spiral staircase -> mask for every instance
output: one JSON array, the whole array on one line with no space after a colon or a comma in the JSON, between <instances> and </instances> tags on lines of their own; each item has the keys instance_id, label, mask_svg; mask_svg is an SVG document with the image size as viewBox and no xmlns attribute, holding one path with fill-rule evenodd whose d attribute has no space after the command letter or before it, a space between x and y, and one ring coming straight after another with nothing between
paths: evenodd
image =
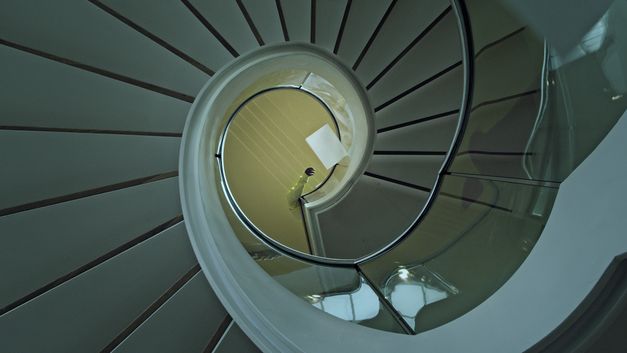
<instances>
[{"instance_id":1,"label":"spiral staircase","mask_svg":"<svg viewBox=\"0 0 627 353\"><path fill-rule=\"evenodd\" d=\"M519 18L500 1L324 0L58 0L4 0L0 5L0 192L0 352L220 352L299 351L384 351L395 343L418 351L410 339L421 339L427 350L452 352L439 344L438 329L464 325L517 281L542 253L541 240L556 227L564 209L576 182L588 183L586 171L606 169L605 159L624 149L626 90L603 69L619 67L626 49L621 24L627 5L618 0L579 44L580 53L555 48L536 34L542 30L523 9ZM211 95L236 67L281 50L293 50L328 60L352 81L357 96L367 101L364 115L371 126L352 176L331 205L298 219L306 236L318 235L323 254L295 249L268 238L242 214L220 182L220 144L212 139L201 162L188 157L205 131L195 127L216 121L216 131L226 129L221 115L202 115ZM619 309L625 300L608 283L625 292L624 255L608 266L600 257L586 268L604 269L584 279L586 299L571 301L562 311L569 316L546 324L556 330L551 339L519 343L534 352L567 352L581 323L601 297ZM217 177L202 193L193 187L205 174L194 174L204 162ZM616 194L606 193L606 204L618 205L626 187L610 180ZM290 85L317 92L306 84L310 71L290 78ZM620 321L600 319L604 333L620 332ZM614 40L590 50L609 27ZM626 173L625 162L617 162L615 179ZM618 237L612 249L621 249L626 244ZM425 298L407 301L418 289ZM303 211L313 195L301 198ZM319 340L320 346L297 343ZM602 202L598 209L612 216ZM346 167L339 162L331 174Z\"/></svg>"}]
</instances>

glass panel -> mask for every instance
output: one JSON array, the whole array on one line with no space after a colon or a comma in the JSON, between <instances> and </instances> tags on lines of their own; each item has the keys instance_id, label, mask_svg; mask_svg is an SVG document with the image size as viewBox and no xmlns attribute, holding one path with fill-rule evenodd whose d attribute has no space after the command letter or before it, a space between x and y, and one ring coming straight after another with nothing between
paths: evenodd
<instances>
[{"instance_id":1,"label":"glass panel","mask_svg":"<svg viewBox=\"0 0 627 353\"><path fill-rule=\"evenodd\" d=\"M471 22L472 36L475 54L483 51L492 44L513 33L525 27L508 9L504 7L504 2L500 0L464 0Z\"/></svg>"},{"instance_id":2,"label":"glass panel","mask_svg":"<svg viewBox=\"0 0 627 353\"><path fill-rule=\"evenodd\" d=\"M296 295L302 298L315 307L338 318L365 326L382 330L400 333L404 333L402 328L391 313L387 311L376 292L354 268L342 268L308 264L285 256L277 256L270 259L265 259L257 263L278 282Z\"/></svg>"},{"instance_id":3,"label":"glass panel","mask_svg":"<svg viewBox=\"0 0 627 353\"><path fill-rule=\"evenodd\" d=\"M526 156L534 155L527 146L540 110L541 94L540 89L544 52L543 41L535 36L531 30L514 23L510 25L502 24L500 38L484 31L475 33L475 40L479 42L475 49L475 81L470 114L466 124L464 135L450 171L460 173L534 179L525 168L523 162ZM480 16L470 17L476 21Z\"/></svg>"},{"instance_id":4,"label":"glass panel","mask_svg":"<svg viewBox=\"0 0 627 353\"><path fill-rule=\"evenodd\" d=\"M358 272L353 268L322 266L294 259L278 252L264 243L253 235L231 212L226 212L237 237L254 260L272 277L287 289L313 306L333 316L368 327L396 333L405 333L393 314L389 312L381 302L376 292Z\"/></svg>"},{"instance_id":5,"label":"glass panel","mask_svg":"<svg viewBox=\"0 0 627 353\"><path fill-rule=\"evenodd\" d=\"M502 285L522 263L536 242L544 226L556 194L556 188L455 176L447 176L433 205L424 219L403 242L389 252L362 265L363 272L382 291L411 327L419 332L431 329L455 319L478 305Z\"/></svg>"},{"instance_id":6,"label":"glass panel","mask_svg":"<svg viewBox=\"0 0 627 353\"><path fill-rule=\"evenodd\" d=\"M467 2L475 47L475 60L474 95L464 137L450 171L460 173L561 182L586 158L611 129L627 107L627 3L616 0L604 15L581 40L579 44L567 52L560 52L549 45L545 61L543 39L535 36L530 28L521 25L499 1L489 0L484 1L471 0Z\"/></svg>"},{"instance_id":7,"label":"glass panel","mask_svg":"<svg viewBox=\"0 0 627 353\"><path fill-rule=\"evenodd\" d=\"M534 155L529 157L529 169L539 174L539 178L563 180L591 153L616 123L627 107L627 4L623 1L615 1L601 19L593 26L576 47L564 54L551 49L548 67L547 106L543 117L539 122L531 144L532 151L547 151L545 156Z\"/></svg>"},{"instance_id":8,"label":"glass panel","mask_svg":"<svg viewBox=\"0 0 627 353\"><path fill-rule=\"evenodd\" d=\"M400 315L411 328L415 330L416 326L416 317L424 307L430 304L435 303L455 295L459 294L459 290L436 273L432 272L426 265L416 265L408 268L404 267L399 267L396 272L389 276L383 285L384 294L386 299L395 307Z\"/></svg>"}]
</instances>

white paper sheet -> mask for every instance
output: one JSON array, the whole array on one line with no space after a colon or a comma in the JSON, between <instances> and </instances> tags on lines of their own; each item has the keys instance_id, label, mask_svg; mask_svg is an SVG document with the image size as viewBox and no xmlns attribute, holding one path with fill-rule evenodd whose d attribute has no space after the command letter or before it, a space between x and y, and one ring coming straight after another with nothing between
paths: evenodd
<instances>
[{"instance_id":1,"label":"white paper sheet","mask_svg":"<svg viewBox=\"0 0 627 353\"><path fill-rule=\"evenodd\" d=\"M330 169L347 155L347 152L342 144L329 125L326 124L305 139L310 147L314 152L325 167L325 168Z\"/></svg>"}]
</instances>

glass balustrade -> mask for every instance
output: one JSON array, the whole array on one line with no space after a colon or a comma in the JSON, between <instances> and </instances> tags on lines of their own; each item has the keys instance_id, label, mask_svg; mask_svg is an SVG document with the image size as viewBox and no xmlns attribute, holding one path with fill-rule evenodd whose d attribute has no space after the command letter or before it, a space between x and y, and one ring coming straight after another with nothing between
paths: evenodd
<instances>
[{"instance_id":1,"label":"glass balustrade","mask_svg":"<svg viewBox=\"0 0 627 353\"><path fill-rule=\"evenodd\" d=\"M471 70L457 136L449 150L436 156L444 161L433 187L422 183L426 172L413 171L409 178L381 177L386 165L402 176L396 164L378 163L377 173L366 172L366 176L424 193L407 226L391 235L379 228L373 230L388 242L372 255L341 263L327 262L323 256L314 261L275 247L256 236L235 217L230 215L236 233L251 256L272 278L313 307L344 320L387 331L414 334L429 330L456 319L478 306L508 281L534 248L547 222L560 185L606 135L627 108L627 3L617 0L573 49L566 51L555 48L500 1L467 0L462 2L468 39L465 45L469 50L465 69ZM303 225L299 223L299 231L286 231L285 238L303 238ZM420 123L420 121L382 129L383 132ZM377 199L362 202L362 207L372 207ZM391 202L387 209L402 211L399 205ZM411 159L399 156L400 163L413 163ZM406 143L400 134L395 144ZM344 244L335 238L327 243ZM387 154L379 152L374 161ZM352 234L345 239L359 239Z\"/></svg>"}]
</instances>

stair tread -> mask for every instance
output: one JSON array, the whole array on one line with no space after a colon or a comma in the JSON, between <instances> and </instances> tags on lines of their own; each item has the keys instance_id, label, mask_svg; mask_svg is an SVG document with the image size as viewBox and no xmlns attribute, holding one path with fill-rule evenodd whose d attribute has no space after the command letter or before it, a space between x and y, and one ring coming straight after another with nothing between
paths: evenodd
<instances>
[{"instance_id":1,"label":"stair tread","mask_svg":"<svg viewBox=\"0 0 627 353\"><path fill-rule=\"evenodd\" d=\"M259 47L258 43L249 27L243 14L235 1L216 1L190 0L190 2L220 34L240 55L248 52Z\"/></svg>"},{"instance_id":2,"label":"stair tread","mask_svg":"<svg viewBox=\"0 0 627 353\"><path fill-rule=\"evenodd\" d=\"M0 289L0 308L4 307L61 277L66 275L149 231L181 214L178 191L178 178L171 178L111 192L6 216L0 218L0 232L3 236L0 242L0 259L11 266L0 266L0 275L4 284Z\"/></svg>"},{"instance_id":3,"label":"stair tread","mask_svg":"<svg viewBox=\"0 0 627 353\"><path fill-rule=\"evenodd\" d=\"M124 132L181 133L190 104L161 94L46 59L0 45L0 60L5 64L0 69L4 84L0 86L0 125L7 126L96 130L113 130Z\"/></svg>"},{"instance_id":4,"label":"stair tread","mask_svg":"<svg viewBox=\"0 0 627 353\"><path fill-rule=\"evenodd\" d=\"M12 152L0 154L0 162L6 169L0 176L0 189L3 196L0 200L0 210L16 206L60 196L158 174L172 172L178 170L178 152L180 139L171 137L134 136L45 132L14 131L0 131L0 144L3 150Z\"/></svg>"},{"instance_id":5,"label":"stair tread","mask_svg":"<svg viewBox=\"0 0 627 353\"><path fill-rule=\"evenodd\" d=\"M439 171L445 156L388 156L374 155L371 160L366 170L375 174L382 175L402 181L419 185L428 188L432 188L434 184Z\"/></svg>"},{"instance_id":6,"label":"stair tread","mask_svg":"<svg viewBox=\"0 0 627 353\"><path fill-rule=\"evenodd\" d=\"M341 61L343 61L348 67L352 67L355 62L382 18L392 0L363 0L359 1L353 1L348 16L345 28L337 54Z\"/></svg>"},{"instance_id":7,"label":"stair tread","mask_svg":"<svg viewBox=\"0 0 627 353\"><path fill-rule=\"evenodd\" d=\"M151 316L118 346L112 351L116 353L131 352L152 352L157 353L176 352L202 353L206 345L216 333L221 322L227 314L220 302L213 292L203 273L199 272L166 302Z\"/></svg>"},{"instance_id":8,"label":"stair tread","mask_svg":"<svg viewBox=\"0 0 627 353\"><path fill-rule=\"evenodd\" d=\"M462 53L457 18L450 10L439 22L388 71L369 89L372 105L376 107L382 104L415 85L420 83L462 59ZM392 59L388 59L375 67L373 63L372 74L367 76L359 70L366 71L365 66L361 66L357 73L367 82L371 81L381 70Z\"/></svg>"},{"instance_id":9,"label":"stair tread","mask_svg":"<svg viewBox=\"0 0 627 353\"><path fill-rule=\"evenodd\" d=\"M455 134L458 123L458 115L454 114L446 117L381 133L377 134L375 142L375 151L425 151L448 152Z\"/></svg>"},{"instance_id":10,"label":"stair tread","mask_svg":"<svg viewBox=\"0 0 627 353\"><path fill-rule=\"evenodd\" d=\"M61 0L53 2L44 2L32 0L8 0L0 4L0 23L2 23L2 39L7 40L81 63L177 91L192 96L202 87L208 77L202 72L135 30L121 23L120 21L88 1L74 0Z\"/></svg>"},{"instance_id":11,"label":"stair tread","mask_svg":"<svg viewBox=\"0 0 627 353\"><path fill-rule=\"evenodd\" d=\"M375 113L375 124L378 129L434 115L459 109L462 102L463 86L463 68L459 66L417 90L407 95Z\"/></svg>"},{"instance_id":12,"label":"stair tread","mask_svg":"<svg viewBox=\"0 0 627 353\"><path fill-rule=\"evenodd\" d=\"M215 72L230 61L233 57L214 35L207 30L203 25L185 6L181 1L168 1L160 2L159 6L155 6L154 1L146 0L121 1L117 0L98 0L104 4L166 42Z\"/></svg>"},{"instance_id":13,"label":"stair tread","mask_svg":"<svg viewBox=\"0 0 627 353\"><path fill-rule=\"evenodd\" d=\"M360 63L355 73L365 85L369 84L389 63L409 46L416 37L424 30L449 6L449 2L444 0L434 0L426 2L408 0L398 0L386 19L372 44Z\"/></svg>"},{"instance_id":14,"label":"stair tread","mask_svg":"<svg viewBox=\"0 0 627 353\"><path fill-rule=\"evenodd\" d=\"M262 353L254 344L234 322L229 328L213 352L216 353Z\"/></svg>"},{"instance_id":15,"label":"stair tread","mask_svg":"<svg viewBox=\"0 0 627 353\"><path fill-rule=\"evenodd\" d=\"M361 176L348 194L334 206L319 215L320 233L325 244L326 256L344 258L357 258L378 250L385 245L402 234L418 215L428 196L427 192L392 183L367 176ZM363 205L370 205L365 209Z\"/></svg>"},{"instance_id":16,"label":"stair tread","mask_svg":"<svg viewBox=\"0 0 627 353\"><path fill-rule=\"evenodd\" d=\"M86 352L97 351L103 348L167 290L174 283L197 264L183 224L179 224L111 259L47 293L11 311L0 317L0 330L3 334L3 348L13 352Z\"/></svg>"}]
</instances>

